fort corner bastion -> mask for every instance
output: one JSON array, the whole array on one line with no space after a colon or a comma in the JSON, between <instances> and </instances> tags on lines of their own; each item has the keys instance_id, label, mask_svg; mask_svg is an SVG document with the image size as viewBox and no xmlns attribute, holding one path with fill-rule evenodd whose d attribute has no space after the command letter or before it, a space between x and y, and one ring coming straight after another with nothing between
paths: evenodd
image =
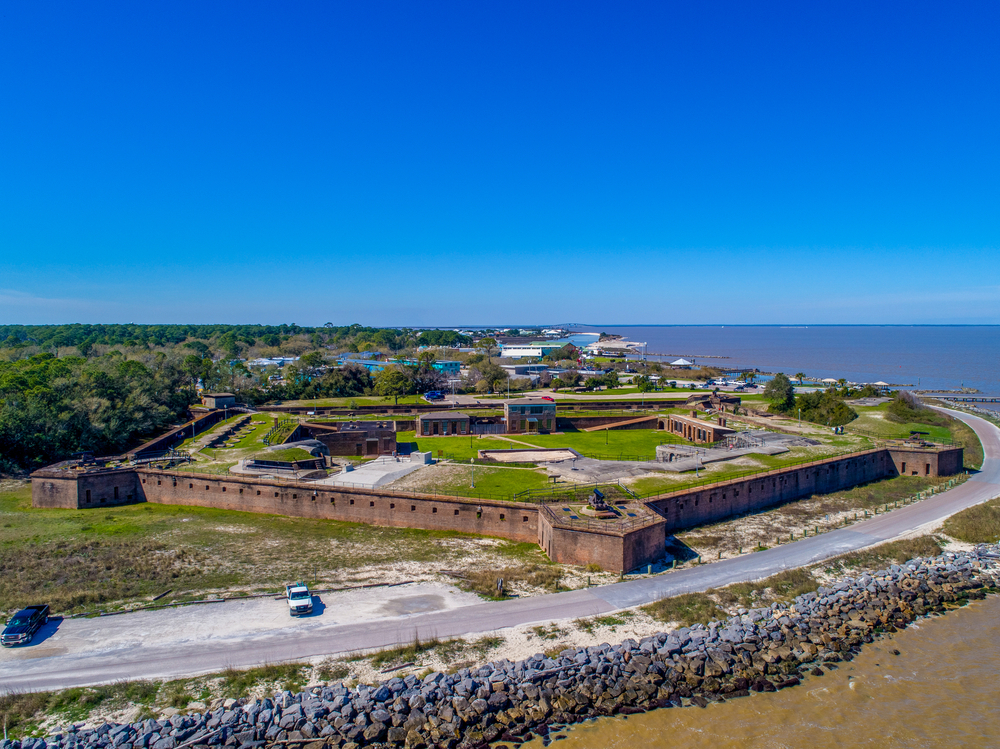
<instances>
[{"instance_id":1,"label":"fort corner bastion","mask_svg":"<svg viewBox=\"0 0 1000 749\"><path fill-rule=\"evenodd\" d=\"M947 476L962 471L964 451L959 447L905 445L877 448L663 494L637 501L626 517L610 520L590 520L558 502L513 502L378 489L344 487L256 476L201 474L123 462L87 463L68 461L39 469L32 474L32 506L40 508L89 509L145 502L206 507L385 526L454 531L538 544L552 561L577 565L596 564L608 571L627 572L664 558L667 535L687 528L761 510L815 494L823 494L898 475Z\"/></svg>"}]
</instances>

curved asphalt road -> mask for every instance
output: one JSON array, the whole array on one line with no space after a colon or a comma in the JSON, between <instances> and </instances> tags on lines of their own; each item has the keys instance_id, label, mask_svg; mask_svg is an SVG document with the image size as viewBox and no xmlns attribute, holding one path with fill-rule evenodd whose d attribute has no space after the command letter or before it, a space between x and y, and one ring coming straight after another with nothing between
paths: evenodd
<instances>
[{"instance_id":1,"label":"curved asphalt road","mask_svg":"<svg viewBox=\"0 0 1000 749\"><path fill-rule=\"evenodd\" d=\"M516 600L478 604L440 612L354 624L334 624L208 640L180 642L167 646L109 643L99 651L0 661L0 686L7 690L58 689L125 679L162 679L216 672L230 666L241 667L411 643L415 638L468 636L503 628L550 620L591 616L654 601L663 597L767 577L783 570L810 564L894 538L1000 495L1000 429L978 417L951 411L975 430L983 444L985 457L982 470L965 483L949 491L846 528L760 552L668 574L600 587ZM61 627L86 626L85 620L68 620ZM211 608L205 607L205 614L212 617Z\"/></svg>"}]
</instances>

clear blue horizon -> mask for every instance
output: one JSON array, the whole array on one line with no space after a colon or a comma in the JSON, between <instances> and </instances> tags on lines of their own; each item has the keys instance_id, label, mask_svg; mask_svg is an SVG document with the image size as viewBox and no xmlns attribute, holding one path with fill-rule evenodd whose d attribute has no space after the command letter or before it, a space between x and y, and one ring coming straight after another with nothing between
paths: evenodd
<instances>
[{"instance_id":1,"label":"clear blue horizon","mask_svg":"<svg viewBox=\"0 0 1000 749\"><path fill-rule=\"evenodd\" d=\"M767 4L427 3L342 4L241 2L148 4L47 2L8 4L0 18L0 97L0 323L127 322L333 323L412 326L489 325L501 320L608 320L604 324L1000 324L1000 280L994 259L1000 242L1000 145L996 136L999 6L994 3Z\"/></svg>"}]
</instances>

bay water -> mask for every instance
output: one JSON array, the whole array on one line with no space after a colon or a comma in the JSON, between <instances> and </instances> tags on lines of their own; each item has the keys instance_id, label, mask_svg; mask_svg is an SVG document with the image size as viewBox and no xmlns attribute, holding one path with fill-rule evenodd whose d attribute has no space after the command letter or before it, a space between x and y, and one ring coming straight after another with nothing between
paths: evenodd
<instances>
[{"instance_id":1,"label":"bay water","mask_svg":"<svg viewBox=\"0 0 1000 749\"><path fill-rule=\"evenodd\" d=\"M862 654L819 677L807 677L800 686L697 708L667 708L633 716L604 718L574 726L549 735L558 749L635 749L639 747L698 749L796 748L873 747L896 749L916 747L1000 747L1000 699L997 676L1000 671L1000 595L943 615L924 619L892 636L863 647ZM542 740L537 738L521 746L525 749L542 749Z\"/></svg>"},{"instance_id":2,"label":"bay water","mask_svg":"<svg viewBox=\"0 0 1000 749\"><path fill-rule=\"evenodd\" d=\"M810 378L843 378L855 382L883 382L928 390L971 387L988 394L1000 395L1000 326L651 326L572 326L576 331L617 333L632 341L645 342L649 358L658 355L665 359L683 357L707 366L736 367L755 367L765 372L803 373Z\"/></svg>"}]
</instances>

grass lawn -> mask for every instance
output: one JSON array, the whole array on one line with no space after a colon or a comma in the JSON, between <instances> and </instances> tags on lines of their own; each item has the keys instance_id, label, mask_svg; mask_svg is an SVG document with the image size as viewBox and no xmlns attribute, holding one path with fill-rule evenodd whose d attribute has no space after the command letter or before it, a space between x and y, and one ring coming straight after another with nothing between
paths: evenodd
<instances>
[{"instance_id":1,"label":"grass lawn","mask_svg":"<svg viewBox=\"0 0 1000 749\"><path fill-rule=\"evenodd\" d=\"M236 444L235 449L263 449L263 444L261 440L274 425L275 416L268 414L257 414L252 417L251 422L264 422L253 427L251 431Z\"/></svg>"},{"instance_id":2,"label":"grass lawn","mask_svg":"<svg viewBox=\"0 0 1000 749\"><path fill-rule=\"evenodd\" d=\"M190 447L193 441L199 440L209 434L221 434L227 428L240 419L246 417L246 414L238 413L238 414L218 423L209 429L204 431L199 431L193 439L190 436L175 448L181 451ZM187 431L190 435L190 430Z\"/></svg>"},{"instance_id":3,"label":"grass lawn","mask_svg":"<svg viewBox=\"0 0 1000 749\"><path fill-rule=\"evenodd\" d=\"M313 455L306 450L299 448L287 448L282 450L264 451L255 456L262 460L266 460L286 462L315 459Z\"/></svg>"},{"instance_id":4,"label":"grass lawn","mask_svg":"<svg viewBox=\"0 0 1000 749\"><path fill-rule=\"evenodd\" d=\"M198 461L186 463L175 467L175 470L187 472L208 474L215 475L228 475L231 467L237 465L238 461L205 463Z\"/></svg>"},{"instance_id":5,"label":"grass lawn","mask_svg":"<svg viewBox=\"0 0 1000 749\"><path fill-rule=\"evenodd\" d=\"M651 459L655 459L655 447L661 444L682 442L678 437L661 430L604 430L593 432L570 432L554 435L510 435L512 439L541 447L551 448L568 447L583 453L594 455L611 456L625 455Z\"/></svg>"},{"instance_id":6,"label":"grass lawn","mask_svg":"<svg viewBox=\"0 0 1000 749\"><path fill-rule=\"evenodd\" d=\"M902 423L891 421L887 418L887 403L874 407L854 407L859 416L847 426L848 431L853 429L885 439L909 437L912 431L927 432L926 438L933 442L951 441L964 448L964 466L969 469L977 469L981 467L983 458L982 446L974 431L958 419L951 419L943 425L923 423L918 421ZM943 416L936 412L928 411L929 417L936 420Z\"/></svg>"},{"instance_id":7,"label":"grass lawn","mask_svg":"<svg viewBox=\"0 0 1000 749\"><path fill-rule=\"evenodd\" d=\"M467 460L477 457L479 449L511 449L519 446L506 441L488 437L471 436L452 436L418 437L414 431L397 432L397 443L415 443L418 451L430 451L436 458L439 452L451 456L457 460Z\"/></svg>"},{"instance_id":8,"label":"grass lawn","mask_svg":"<svg viewBox=\"0 0 1000 749\"><path fill-rule=\"evenodd\" d=\"M911 431L929 432L928 439L934 441L949 440L953 438L950 429L946 426L938 426L917 422L897 423L888 419L886 409L888 404L884 404L874 407L853 407L859 417L847 425L847 430L857 430L869 433L882 438L905 438L910 436Z\"/></svg>"},{"instance_id":9,"label":"grass lawn","mask_svg":"<svg viewBox=\"0 0 1000 749\"><path fill-rule=\"evenodd\" d=\"M775 456L760 455L756 454L748 456L757 465L737 464L726 462L710 463L701 469L698 477L693 471L680 474L665 473L660 476L638 479L628 482L631 489L641 496L649 496L660 493L670 492L698 485L727 480L775 469L823 459L835 454L852 450L823 453L812 452L807 448L793 448L790 452Z\"/></svg>"},{"instance_id":10,"label":"grass lawn","mask_svg":"<svg viewBox=\"0 0 1000 749\"><path fill-rule=\"evenodd\" d=\"M95 510L59 510L31 508L29 483L5 482L0 491L0 609L7 611L44 600L58 613L108 608L108 603L144 599L173 588L173 599L200 595L201 591L237 588L275 592L290 579L341 581L372 573L372 567L410 562L442 563L459 570L476 542L476 537L458 533L377 527L343 522L294 518L197 507L144 504ZM544 560L539 552L530 550L531 545L500 542L489 548L501 564Z\"/></svg>"},{"instance_id":11,"label":"grass lawn","mask_svg":"<svg viewBox=\"0 0 1000 749\"><path fill-rule=\"evenodd\" d=\"M475 496L480 493L514 500L514 494L528 490L542 489L550 483L547 475L540 471L521 468L484 467L478 464L474 468L475 489L471 487L473 476L473 465L444 464L423 470L406 479L405 489L418 491L459 493L465 496Z\"/></svg>"},{"instance_id":12,"label":"grass lawn","mask_svg":"<svg viewBox=\"0 0 1000 749\"><path fill-rule=\"evenodd\" d=\"M672 473L665 473L655 476L627 481L629 488L641 497L646 497L679 490L698 484L712 483L727 480L752 471L764 471L768 468L750 468L746 466L728 464L723 462L712 464L699 472L701 476L696 476L694 472L680 474Z\"/></svg>"}]
</instances>

